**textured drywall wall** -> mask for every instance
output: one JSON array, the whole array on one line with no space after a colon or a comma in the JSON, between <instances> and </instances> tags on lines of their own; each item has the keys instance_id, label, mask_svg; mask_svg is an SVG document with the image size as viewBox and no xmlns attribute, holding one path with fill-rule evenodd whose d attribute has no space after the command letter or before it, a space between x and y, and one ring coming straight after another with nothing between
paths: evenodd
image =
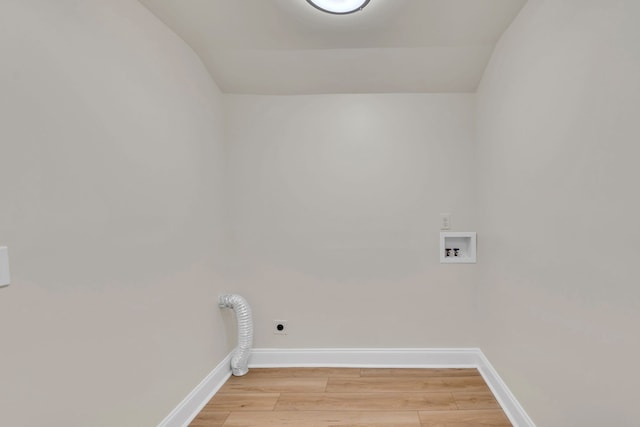
<instances>
[{"instance_id":1,"label":"textured drywall wall","mask_svg":"<svg viewBox=\"0 0 640 427\"><path fill-rule=\"evenodd\" d=\"M483 350L538 425L548 427L618 426L630 427L638 424L637 386L639 377L635 368L640 357L640 291L637 266L640 255L640 204L639 189L640 128L638 116L640 101L640 3L632 0L572 0L554 1L530 0L498 45L478 92L478 185L481 208L479 251L483 256L479 269L480 342Z\"/></svg>"},{"instance_id":2,"label":"textured drywall wall","mask_svg":"<svg viewBox=\"0 0 640 427\"><path fill-rule=\"evenodd\" d=\"M228 352L227 335L215 300L222 285L219 273L223 238L223 142L219 92L195 54L138 2L129 0L91 1L6 0L0 3L0 243L10 247L12 285L0 290L0 424L4 426L155 426L191 391Z\"/></svg>"},{"instance_id":3,"label":"textured drywall wall","mask_svg":"<svg viewBox=\"0 0 640 427\"><path fill-rule=\"evenodd\" d=\"M453 226L458 231L473 231L473 164L474 96L470 94L444 95L386 95L254 96L224 95L228 123L229 187L234 266L229 282L253 303L257 347L465 347L477 344L474 333L473 276L475 265L445 265L439 263L439 213L453 213ZM273 320L288 320L289 335L272 334Z\"/></svg>"}]
</instances>

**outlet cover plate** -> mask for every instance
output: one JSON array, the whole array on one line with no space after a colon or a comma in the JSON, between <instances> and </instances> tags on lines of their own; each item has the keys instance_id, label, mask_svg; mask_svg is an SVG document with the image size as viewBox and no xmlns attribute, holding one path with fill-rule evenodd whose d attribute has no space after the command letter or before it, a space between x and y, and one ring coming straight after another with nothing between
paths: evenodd
<instances>
[{"instance_id":1,"label":"outlet cover plate","mask_svg":"<svg viewBox=\"0 0 640 427\"><path fill-rule=\"evenodd\" d=\"M286 320L274 320L273 323L273 332L274 334L283 335L287 335L288 333L288 325ZM278 327L281 326L281 329Z\"/></svg>"},{"instance_id":2,"label":"outlet cover plate","mask_svg":"<svg viewBox=\"0 0 640 427\"><path fill-rule=\"evenodd\" d=\"M448 213L441 213L440 216L440 229L443 230L449 230L451 229L451 225L452 215Z\"/></svg>"}]
</instances>

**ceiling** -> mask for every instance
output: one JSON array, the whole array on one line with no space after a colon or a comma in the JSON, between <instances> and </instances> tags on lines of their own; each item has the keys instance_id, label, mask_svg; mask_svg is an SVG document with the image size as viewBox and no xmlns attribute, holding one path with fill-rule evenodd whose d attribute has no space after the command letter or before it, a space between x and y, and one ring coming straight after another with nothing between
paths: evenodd
<instances>
[{"instance_id":1,"label":"ceiling","mask_svg":"<svg viewBox=\"0 0 640 427\"><path fill-rule=\"evenodd\" d=\"M523 6L527 0L372 0L363 11L348 15L330 15L317 10L302 0L139 0L190 45L201 58L221 90L227 93L260 94L381 93L410 92L474 92L477 87L496 42Z\"/></svg>"}]
</instances>

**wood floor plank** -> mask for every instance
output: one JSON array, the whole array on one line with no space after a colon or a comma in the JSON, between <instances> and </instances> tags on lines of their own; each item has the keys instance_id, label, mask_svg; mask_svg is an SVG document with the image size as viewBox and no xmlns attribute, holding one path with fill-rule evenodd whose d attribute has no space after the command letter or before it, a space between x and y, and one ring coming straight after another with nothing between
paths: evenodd
<instances>
[{"instance_id":1,"label":"wood floor plank","mask_svg":"<svg viewBox=\"0 0 640 427\"><path fill-rule=\"evenodd\" d=\"M497 409L501 407L491 392L453 392L452 394L458 408L462 410L477 409Z\"/></svg>"},{"instance_id":2,"label":"wood floor plank","mask_svg":"<svg viewBox=\"0 0 640 427\"><path fill-rule=\"evenodd\" d=\"M394 411L399 410L433 410L458 409L451 393L439 393L434 393L300 393L294 394L282 393L274 410L278 411L283 410L322 410L327 411L348 410L365 411L388 410Z\"/></svg>"},{"instance_id":3,"label":"wood floor plank","mask_svg":"<svg viewBox=\"0 0 640 427\"><path fill-rule=\"evenodd\" d=\"M219 393L214 396L207 404L205 408L211 411L227 411L250 410L273 410L280 395L279 393L243 393L239 394Z\"/></svg>"},{"instance_id":4,"label":"wood floor plank","mask_svg":"<svg viewBox=\"0 0 640 427\"><path fill-rule=\"evenodd\" d=\"M434 427L507 427L511 424L478 371L474 369L397 369L288 368L284 369L252 369L247 376L230 378L193 421L190 427Z\"/></svg>"},{"instance_id":5,"label":"wood floor plank","mask_svg":"<svg viewBox=\"0 0 640 427\"><path fill-rule=\"evenodd\" d=\"M274 378L278 377L299 378L316 378L320 377L324 378L329 377L360 377L360 368L252 368L246 376L250 378Z\"/></svg>"},{"instance_id":6,"label":"wood floor plank","mask_svg":"<svg viewBox=\"0 0 640 427\"><path fill-rule=\"evenodd\" d=\"M265 393L302 392L324 392L327 384L327 378L262 378L240 377L231 377L218 393L232 393L245 392L250 393L261 392Z\"/></svg>"},{"instance_id":7,"label":"wood floor plank","mask_svg":"<svg viewBox=\"0 0 640 427\"><path fill-rule=\"evenodd\" d=\"M481 376L478 370L474 368L436 368L432 369L416 368L362 368L360 371L360 376L365 377L384 377L403 378L408 377L413 378L428 377L477 376Z\"/></svg>"},{"instance_id":8,"label":"wood floor plank","mask_svg":"<svg viewBox=\"0 0 640 427\"><path fill-rule=\"evenodd\" d=\"M345 392L424 392L447 391L489 391L488 387L481 376L470 376L468 377L452 377L404 378L377 378L377 377L353 379L349 378L330 378L327 385L326 392L334 393Z\"/></svg>"},{"instance_id":9,"label":"wood floor plank","mask_svg":"<svg viewBox=\"0 0 640 427\"><path fill-rule=\"evenodd\" d=\"M224 423L224 427L329 427L421 427L417 411L383 412L333 411L260 411L258 412L232 412Z\"/></svg>"},{"instance_id":10,"label":"wood floor plank","mask_svg":"<svg viewBox=\"0 0 640 427\"><path fill-rule=\"evenodd\" d=\"M508 427L512 426L508 419L502 410L490 409L492 410L473 410L443 411L420 411L419 416L423 427Z\"/></svg>"},{"instance_id":11,"label":"wood floor plank","mask_svg":"<svg viewBox=\"0 0 640 427\"><path fill-rule=\"evenodd\" d=\"M223 412L211 411L204 408L198 415L189 425L189 427L222 427L225 421L229 415L229 412Z\"/></svg>"}]
</instances>

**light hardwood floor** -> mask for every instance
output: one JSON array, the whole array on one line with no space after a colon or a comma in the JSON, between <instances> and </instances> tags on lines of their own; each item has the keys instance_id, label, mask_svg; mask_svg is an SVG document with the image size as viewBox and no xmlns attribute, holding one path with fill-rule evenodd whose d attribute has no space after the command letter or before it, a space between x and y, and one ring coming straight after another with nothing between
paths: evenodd
<instances>
[{"instance_id":1,"label":"light hardwood floor","mask_svg":"<svg viewBox=\"0 0 640 427\"><path fill-rule=\"evenodd\" d=\"M481 376L476 369L369 369L347 368L289 368L285 369L252 369L245 377L231 377L189 426L196 427L455 427L505 427L511 425Z\"/></svg>"}]
</instances>

